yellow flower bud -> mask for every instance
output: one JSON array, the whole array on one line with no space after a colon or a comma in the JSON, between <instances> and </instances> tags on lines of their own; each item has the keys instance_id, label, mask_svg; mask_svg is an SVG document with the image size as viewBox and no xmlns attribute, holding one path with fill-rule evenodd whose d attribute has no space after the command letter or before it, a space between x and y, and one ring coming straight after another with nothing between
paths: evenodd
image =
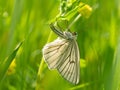
<instances>
[{"instance_id":1,"label":"yellow flower bud","mask_svg":"<svg viewBox=\"0 0 120 90\"><path fill-rule=\"evenodd\" d=\"M80 6L83 6L79 8L78 11L83 17L88 18L89 18L90 14L91 16L92 9L89 5L82 3L80 3Z\"/></svg>"}]
</instances>

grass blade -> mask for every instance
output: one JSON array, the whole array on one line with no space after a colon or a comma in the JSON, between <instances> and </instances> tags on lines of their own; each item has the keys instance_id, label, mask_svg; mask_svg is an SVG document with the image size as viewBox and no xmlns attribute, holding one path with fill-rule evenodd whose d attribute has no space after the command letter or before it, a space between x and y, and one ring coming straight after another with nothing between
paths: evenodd
<instances>
[{"instance_id":1,"label":"grass blade","mask_svg":"<svg viewBox=\"0 0 120 90\"><path fill-rule=\"evenodd\" d=\"M114 57L113 70L112 77L113 75L113 81L112 84L113 82L112 90L119 90L120 88L120 70L119 72L120 68L120 39L119 37L119 42L117 48L116 47L116 52Z\"/></svg>"},{"instance_id":2,"label":"grass blade","mask_svg":"<svg viewBox=\"0 0 120 90\"><path fill-rule=\"evenodd\" d=\"M12 53L11 53L9 57L8 55L8 58L3 61L5 62L1 63L0 68L0 86L2 81L3 80L6 73L8 69L10 64L11 64L12 61L15 57L19 49L23 42L19 43Z\"/></svg>"}]
</instances>

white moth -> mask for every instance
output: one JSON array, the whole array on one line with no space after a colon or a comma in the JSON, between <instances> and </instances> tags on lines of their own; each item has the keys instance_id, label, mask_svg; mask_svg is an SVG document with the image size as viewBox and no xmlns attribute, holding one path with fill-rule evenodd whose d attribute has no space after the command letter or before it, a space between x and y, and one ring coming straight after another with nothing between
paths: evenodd
<instances>
[{"instance_id":1,"label":"white moth","mask_svg":"<svg viewBox=\"0 0 120 90\"><path fill-rule=\"evenodd\" d=\"M45 45L43 49L43 55L44 59L47 64L50 70L51 69L57 69L59 72L65 79L74 84L78 84L79 83L80 71L80 67L79 58L80 60L79 50L76 40L76 34L72 33L68 31L62 32L62 31L57 29L53 24L50 24L50 27L60 38L57 39L52 42Z\"/></svg>"}]
</instances>

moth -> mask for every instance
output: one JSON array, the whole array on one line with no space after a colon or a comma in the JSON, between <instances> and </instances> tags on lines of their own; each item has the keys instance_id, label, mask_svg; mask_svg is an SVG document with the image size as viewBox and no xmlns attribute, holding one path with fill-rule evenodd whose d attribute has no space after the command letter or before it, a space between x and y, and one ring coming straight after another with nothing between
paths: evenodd
<instances>
[{"instance_id":1,"label":"moth","mask_svg":"<svg viewBox=\"0 0 120 90\"><path fill-rule=\"evenodd\" d=\"M77 37L76 33L72 33L69 31L64 31L64 32L57 28L57 26L56 28L52 22L50 25L50 27L54 33L56 33L59 37L55 40L53 42L49 43L44 46L42 52L43 50L43 55L44 59L47 64L50 70L51 69L57 69L58 71L63 77L64 78L70 82L74 84L78 84L79 83L80 73L80 63L79 61L80 57L78 45L76 41Z\"/></svg>"}]
</instances>

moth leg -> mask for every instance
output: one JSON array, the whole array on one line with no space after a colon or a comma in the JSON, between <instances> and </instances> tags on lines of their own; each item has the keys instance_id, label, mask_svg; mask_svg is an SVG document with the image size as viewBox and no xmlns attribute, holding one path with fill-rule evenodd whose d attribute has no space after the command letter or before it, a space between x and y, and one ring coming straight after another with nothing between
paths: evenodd
<instances>
[{"instance_id":1,"label":"moth leg","mask_svg":"<svg viewBox=\"0 0 120 90\"><path fill-rule=\"evenodd\" d=\"M52 23L49 25L53 32L55 33L59 36L63 38L66 38L61 30L57 29L53 23Z\"/></svg>"}]
</instances>

